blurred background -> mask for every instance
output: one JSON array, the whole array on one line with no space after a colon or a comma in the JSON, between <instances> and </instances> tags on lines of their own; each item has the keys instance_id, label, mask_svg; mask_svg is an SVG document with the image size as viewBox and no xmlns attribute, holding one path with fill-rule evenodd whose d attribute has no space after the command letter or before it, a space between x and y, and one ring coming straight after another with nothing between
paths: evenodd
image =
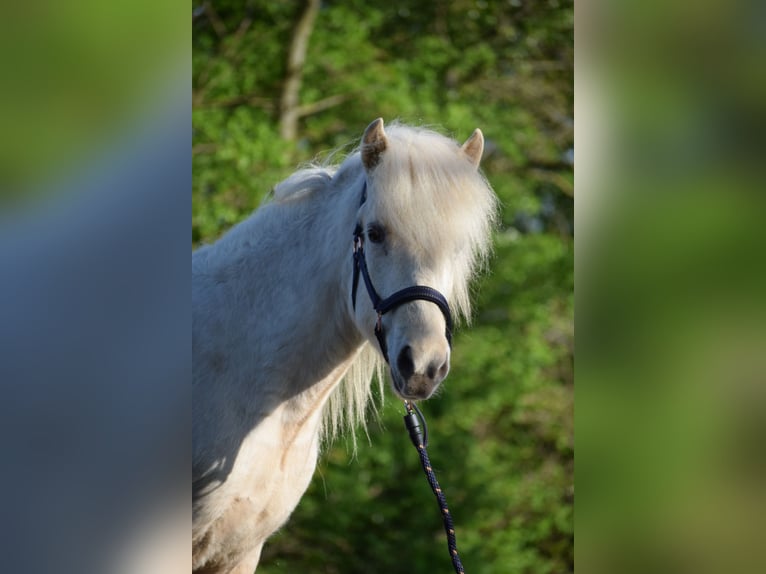
<instances>
[{"instance_id":1,"label":"blurred background","mask_svg":"<svg viewBox=\"0 0 766 574\"><path fill-rule=\"evenodd\" d=\"M172 573L189 571L189 506L191 330L188 234L191 183L190 126L191 35L188 6L152 0L3 3L0 19L0 453L0 490L6 493L0 523L0 547L5 572L71 574L110 572Z\"/></svg>"},{"instance_id":2,"label":"blurred background","mask_svg":"<svg viewBox=\"0 0 766 574\"><path fill-rule=\"evenodd\" d=\"M357 144L365 127L376 117L433 127L462 142L479 126L487 140L482 168L502 202L502 222L496 234L490 273L476 285L474 324L456 334L451 373L442 393L422 406L431 431L430 454L457 525L458 546L468 573L573 572L573 433L573 216L573 3L569 1L467 0L412 3L408 1L222 1L193 3L192 124L193 128L192 247L214 240L260 205L272 187L302 164L342 148L335 161ZM385 405L365 433L359 431L356 457L350 439L339 439L325 450L311 486L287 525L266 544L258 573L436 572L451 569L438 508L402 423L402 406L386 389Z\"/></svg>"},{"instance_id":3,"label":"blurred background","mask_svg":"<svg viewBox=\"0 0 766 574\"><path fill-rule=\"evenodd\" d=\"M26 195L54 192L89 169L109 163L109 153L142 128L152 114L156 116L173 91L188 80L188 43L190 34L181 12L173 3L139 0L129 3L122 0L106 4L93 0L77 0L69 3L45 2L4 6L0 26L0 172L0 208L12 205Z\"/></svg>"},{"instance_id":4,"label":"blurred background","mask_svg":"<svg viewBox=\"0 0 766 574\"><path fill-rule=\"evenodd\" d=\"M577 174L577 311L578 315L577 438L577 564L584 573L749 573L766 571L763 548L766 507L766 272L765 260L766 166L766 5L762 2L705 0L701 2L578 3L576 77L579 164Z\"/></svg>"}]
</instances>

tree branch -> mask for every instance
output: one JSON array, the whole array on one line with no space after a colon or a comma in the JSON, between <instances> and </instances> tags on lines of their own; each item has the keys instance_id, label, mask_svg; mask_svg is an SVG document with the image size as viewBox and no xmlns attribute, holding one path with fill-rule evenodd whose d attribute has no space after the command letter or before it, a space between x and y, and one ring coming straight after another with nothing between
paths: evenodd
<instances>
[{"instance_id":1,"label":"tree branch","mask_svg":"<svg viewBox=\"0 0 766 574\"><path fill-rule=\"evenodd\" d=\"M195 155L213 153L219 149L217 145L213 143L205 143L192 146L192 154Z\"/></svg>"},{"instance_id":2,"label":"tree branch","mask_svg":"<svg viewBox=\"0 0 766 574\"><path fill-rule=\"evenodd\" d=\"M306 0L301 14L294 30L288 54L287 71L280 102L280 136L286 140L295 140L297 133L297 127L299 116L299 95L308 42L313 29L315 19L320 7L320 0Z\"/></svg>"},{"instance_id":3,"label":"tree branch","mask_svg":"<svg viewBox=\"0 0 766 574\"><path fill-rule=\"evenodd\" d=\"M334 95L315 102L299 106L295 109L295 113L298 118L308 116L341 104L350 99L350 95Z\"/></svg>"},{"instance_id":4,"label":"tree branch","mask_svg":"<svg viewBox=\"0 0 766 574\"><path fill-rule=\"evenodd\" d=\"M570 197L574 198L574 187L568 180L559 173L544 170L536 168L533 168L529 170L531 174L540 179L548 182L556 186L565 194Z\"/></svg>"},{"instance_id":5,"label":"tree branch","mask_svg":"<svg viewBox=\"0 0 766 574\"><path fill-rule=\"evenodd\" d=\"M226 28L224 24L218 15L211 2L207 1L203 5L205 13L207 16L218 38L222 38L226 36L227 32Z\"/></svg>"},{"instance_id":6,"label":"tree branch","mask_svg":"<svg viewBox=\"0 0 766 574\"><path fill-rule=\"evenodd\" d=\"M233 108L246 104L254 107L258 107L271 112L274 108L274 101L270 98L249 94L239 96L207 102L201 100L197 101L193 100L193 109L218 108Z\"/></svg>"}]
</instances>

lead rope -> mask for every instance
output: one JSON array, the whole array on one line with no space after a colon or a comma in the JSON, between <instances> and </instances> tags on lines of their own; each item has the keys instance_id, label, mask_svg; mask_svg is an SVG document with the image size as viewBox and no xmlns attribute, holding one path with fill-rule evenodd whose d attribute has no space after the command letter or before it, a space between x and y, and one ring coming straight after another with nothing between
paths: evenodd
<instances>
[{"instance_id":1,"label":"lead rope","mask_svg":"<svg viewBox=\"0 0 766 574\"><path fill-rule=\"evenodd\" d=\"M428 444L428 436L426 423L422 413L415 403L405 400L404 403L407 413L403 418L413 444L417 448L423 469L441 510L444 527L447 538L448 547L453 566L457 574L465 574L457 549L454 525L447 504L446 499L435 476L426 448Z\"/></svg>"}]
</instances>

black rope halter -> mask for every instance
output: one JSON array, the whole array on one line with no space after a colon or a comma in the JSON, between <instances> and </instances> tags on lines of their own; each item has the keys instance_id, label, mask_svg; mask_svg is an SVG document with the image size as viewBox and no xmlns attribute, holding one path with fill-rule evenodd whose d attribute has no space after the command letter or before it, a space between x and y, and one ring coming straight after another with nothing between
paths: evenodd
<instances>
[{"instance_id":1,"label":"black rope halter","mask_svg":"<svg viewBox=\"0 0 766 574\"><path fill-rule=\"evenodd\" d=\"M449 306L444 296L437 290L427 286L416 285L404 288L385 298L381 298L371 281L364 254L364 240L362 226L357 222L353 235L353 257L354 265L351 297L354 310L356 305L356 295L360 273L363 279L369 296L377 315L377 319L374 331L384 359L389 363L387 348L382 323L382 315L406 303L417 300L423 300L436 304L444 316L446 325L445 336L451 348L453 326ZM412 443L417 448L423 469L440 508L451 560L456 574L465 574L457 549L454 525L442 490L437 480L427 453L428 438L426 422L422 413L415 403L405 400L404 402L407 413L404 417L405 426L409 432ZM365 181L360 206L366 201L366 181Z\"/></svg>"}]
</instances>

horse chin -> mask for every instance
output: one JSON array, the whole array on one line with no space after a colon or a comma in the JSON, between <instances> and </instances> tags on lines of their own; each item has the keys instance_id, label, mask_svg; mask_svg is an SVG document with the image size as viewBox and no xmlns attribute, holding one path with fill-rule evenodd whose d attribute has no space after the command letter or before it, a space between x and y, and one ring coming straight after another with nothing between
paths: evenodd
<instances>
[{"instance_id":1,"label":"horse chin","mask_svg":"<svg viewBox=\"0 0 766 574\"><path fill-rule=\"evenodd\" d=\"M404 400L424 400L430 398L435 391L438 385L427 385L419 384L419 381L405 381L391 369L391 385L394 392L398 397Z\"/></svg>"}]
</instances>

